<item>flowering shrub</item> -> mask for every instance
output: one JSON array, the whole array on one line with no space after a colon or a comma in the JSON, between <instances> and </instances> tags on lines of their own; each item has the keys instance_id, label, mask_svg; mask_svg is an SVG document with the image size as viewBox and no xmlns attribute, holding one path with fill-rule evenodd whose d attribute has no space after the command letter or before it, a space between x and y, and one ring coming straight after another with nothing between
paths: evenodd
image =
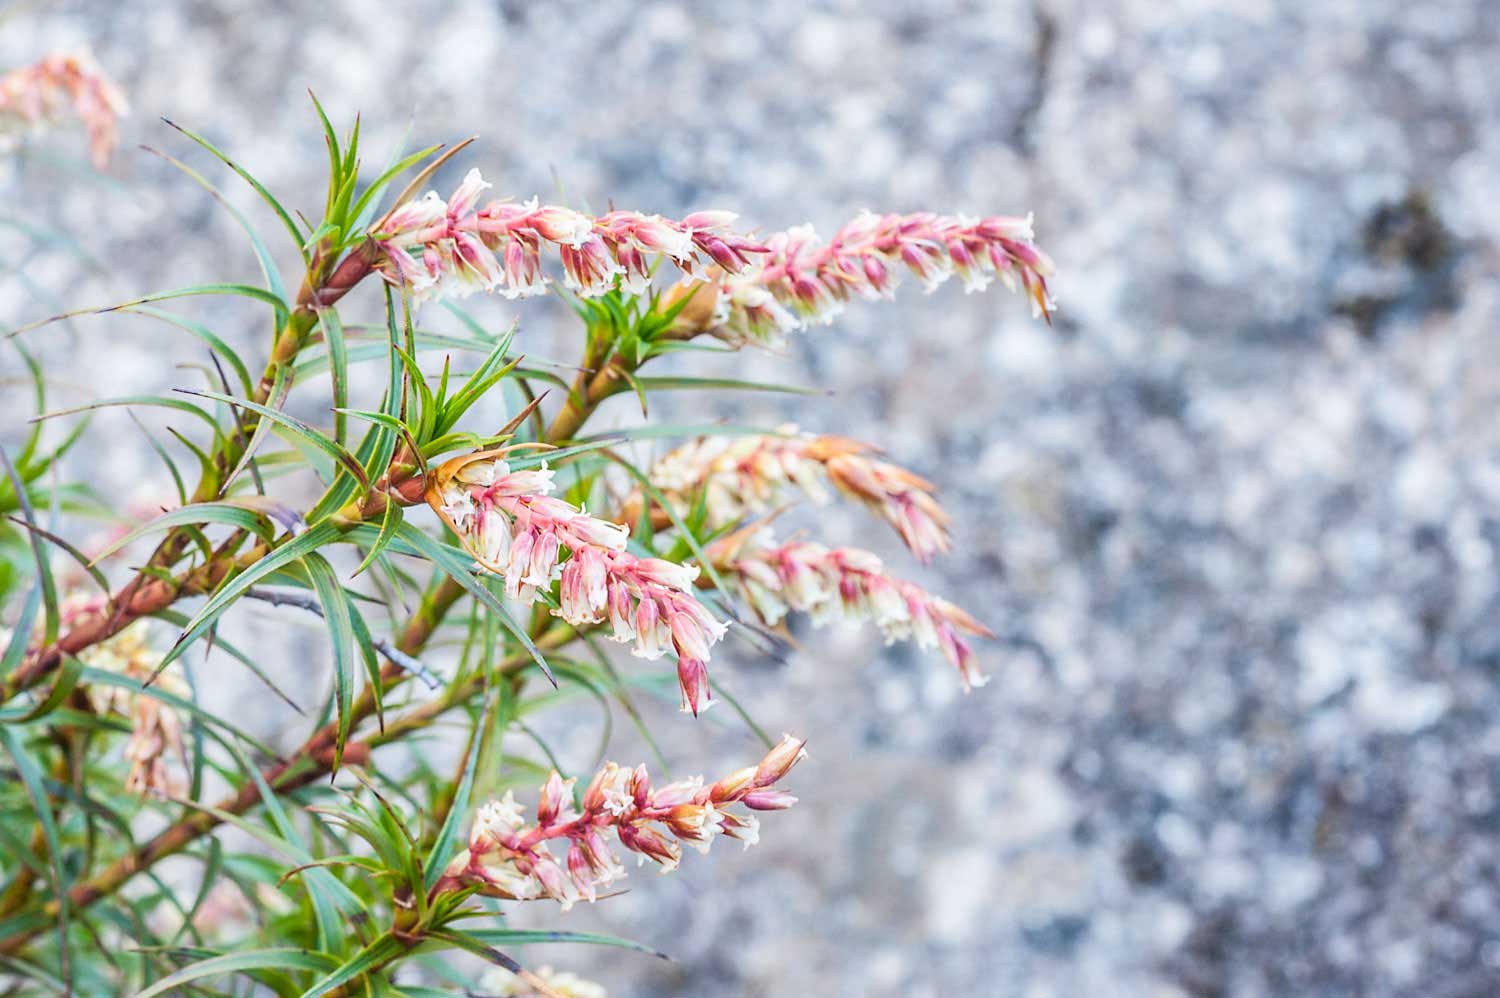
<instances>
[{"instance_id":1,"label":"flowering shrub","mask_svg":"<svg viewBox=\"0 0 1500 998\"><path fill-rule=\"evenodd\" d=\"M207 994L214 981L284 995L604 994L570 973L522 967L509 948L544 939L633 946L608 937L506 928L510 906L604 901L627 875L622 853L669 873L689 847L706 854L717 840L798 833L786 781L806 753L800 737L764 743L757 761L718 780L654 781L644 765L600 764L581 786L553 760L506 743L536 711L565 709L579 692L641 718L632 698L673 690L688 723L725 697L709 676L714 651L736 631L762 639L784 628L788 613L871 621L888 637L942 653L966 690L985 681L972 641L990 634L970 613L891 574L872 553L772 535L770 520L787 502L851 498L896 532L919 562L947 552L952 525L930 482L883 458L873 444L782 429L709 435L660 426L602 436L583 431L609 397L685 388L725 391L769 386L643 373L661 355L718 341L717 351L764 347L858 299L887 299L905 272L932 290L953 275L974 291L999 278L1047 312L1050 265L1023 218L864 214L823 243L806 227L765 235L743 230L729 211L699 211L676 219L622 209L595 216L535 201L483 200L488 184L472 169L447 199L422 190L464 147L420 150L366 181L359 167L358 128L342 140L324 118L330 165L327 198L315 222L287 209L207 139L181 131L251 184L289 235L300 282L292 286L247 221L265 281L175 289L92 312L131 310L197 336L214 353L213 384L163 397L102 400L94 405L165 406L198 419L203 432L155 446L179 491L176 505L101 542L85 540L93 513L129 518L82 482L61 481L77 431L56 443L41 420L20 449L3 451L6 573L0 576L0 743L9 776L0 790L0 983L8 993ZM323 619L330 662L326 704L308 715L305 743L285 754L259 743L245 719L206 710L191 683L193 661L251 670L275 710L287 666L219 639L215 625L246 599ZM0 78L0 112L41 122L72 100L102 161L124 102L87 61L67 56ZM572 379L524 363L514 330L494 334L453 302L469 294L566 296L582 321ZM238 296L272 315L261 375L222 339L166 303L207 294ZM462 949L502 969L477 985L431 953ZM287 413L293 388L326 395L330 417L320 426ZM682 442L648 465L633 464L619 444L676 435ZM455 718L462 732L415 765L401 751ZM433 331L421 305L439 300L465 323L463 337ZM385 372L378 396L354 398L350 370L363 363ZM478 425L474 406L500 397L512 408L503 427ZM300 508L281 485L292 474L317 483L321 498ZM385 321L363 326L340 314L355 290ZM198 862L188 888L158 868L173 855ZM625 644L642 665L619 668L597 637ZM45 320L6 335L15 350L48 328ZM190 455L199 469L195 485L177 464ZM456 375L455 355L476 358L467 376Z\"/></svg>"}]
</instances>

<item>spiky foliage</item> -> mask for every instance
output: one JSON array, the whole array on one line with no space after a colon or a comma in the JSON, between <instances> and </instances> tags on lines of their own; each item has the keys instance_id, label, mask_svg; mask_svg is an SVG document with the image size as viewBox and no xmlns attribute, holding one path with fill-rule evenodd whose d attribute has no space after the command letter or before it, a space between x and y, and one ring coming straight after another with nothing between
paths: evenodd
<instances>
[{"instance_id":1,"label":"spiky foliage","mask_svg":"<svg viewBox=\"0 0 1500 998\"><path fill-rule=\"evenodd\" d=\"M820 475L894 525L923 559L947 549L949 523L930 484L842 438L769 433L735 445L694 444L693 474L669 476L622 443L694 438L702 429L659 427L602 437L583 433L589 418L615 394L647 403L655 391L798 391L777 385L641 372L666 351L752 349L755 337L724 337L723 295L763 282L771 295L811 294L811 274L842 301L846 263L857 256L867 281L888 256L929 277L975 265L968 231L929 215L804 254L736 232L729 212L699 211L676 220L625 210L598 217L528 202L477 202L482 182L471 172L449 200L421 192L463 145L394 157L366 183L357 125L341 138L318 107L328 152L329 189L316 223L282 205L238 163L195 132L177 130L255 190L292 245L277 254L234 208L263 271L261 281L186 287L47 319L4 335L35 384L35 425L0 453L0 767L0 991L10 994L430 995L472 993L485 962L506 968L506 993L554 995L586 985L568 974L533 974L508 952L529 942L563 940L639 948L616 938L506 928L505 904L606 900L621 869L603 835L670 870L683 842L703 849L720 835L752 843L760 832L751 811L780 812L796 799L774 785L802 755L802 740L765 741L762 762L709 785L684 780L654 788L644 768L587 761L570 776L531 721L589 699L630 719L653 747L644 698L675 700L692 716L730 696L720 676L709 687L709 653L735 620L764 639L790 609L821 616L837 603L947 652L976 683L975 654L955 633L988 633L958 608L882 575L879 564L804 542L771 548L754 521L781 484L814 488ZM146 315L208 349L210 381L161 395L100 399L76 410L50 411L33 341L56 318ZM176 500L148 518L95 493L77 453L88 412L109 406L164 410L179 424L144 440L162 460ZM419 303L475 290L513 298L552 290L569 296L583 328L572 380L522 358L515 328L496 333L450 301ZM250 600L323 627L328 653L325 703L299 706L281 687L307 665L223 640L216 627ZM198 296L231 296L270 313L264 354L253 363L184 308ZM1021 267L1024 287L1045 307L1043 256L1019 225L996 235L990 270ZM191 680L244 668L264 692L264 707L214 713ZM305 726L303 744L278 754L254 733L266 717ZM541 784L534 820L524 818L509 791ZM374 396L354 397L358 366L382 371ZM317 482L320 498L299 506L288 477ZM641 662L616 661L599 637L627 643ZM474 955L470 971L432 955L446 949ZM196 875L159 870L173 856L195 860ZM380 322L346 321L344 309L380 308ZM777 836L797 815L767 814L765 835ZM205 176L183 165L186 176L229 205ZM748 738L765 738L739 703ZM583 794L572 780L599 772Z\"/></svg>"}]
</instances>

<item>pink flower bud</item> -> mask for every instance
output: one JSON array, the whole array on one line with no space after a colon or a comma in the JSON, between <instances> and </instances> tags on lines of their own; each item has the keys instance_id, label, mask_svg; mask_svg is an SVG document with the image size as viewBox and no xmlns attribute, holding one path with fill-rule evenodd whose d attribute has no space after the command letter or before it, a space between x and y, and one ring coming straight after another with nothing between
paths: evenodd
<instances>
[{"instance_id":1,"label":"pink flower bud","mask_svg":"<svg viewBox=\"0 0 1500 998\"><path fill-rule=\"evenodd\" d=\"M700 573L696 566L683 565L656 558L643 558L635 561L632 567L633 574L645 584L662 586L679 591L689 591Z\"/></svg>"},{"instance_id":2,"label":"pink flower bud","mask_svg":"<svg viewBox=\"0 0 1500 998\"><path fill-rule=\"evenodd\" d=\"M709 799L716 803L738 800L748 789L752 788L757 772L756 767L745 767L716 782L709 789Z\"/></svg>"},{"instance_id":3,"label":"pink flower bud","mask_svg":"<svg viewBox=\"0 0 1500 998\"><path fill-rule=\"evenodd\" d=\"M537 808L537 822L544 827L553 824L557 818L563 803L566 791L565 784L558 772L553 770L540 791Z\"/></svg>"},{"instance_id":4,"label":"pink flower bud","mask_svg":"<svg viewBox=\"0 0 1500 998\"><path fill-rule=\"evenodd\" d=\"M629 850L639 853L661 865L663 872L673 870L679 865L681 854L680 847L653 828L634 825L623 825L618 828L618 835L622 845Z\"/></svg>"},{"instance_id":5,"label":"pink flower bud","mask_svg":"<svg viewBox=\"0 0 1500 998\"><path fill-rule=\"evenodd\" d=\"M805 739L798 739L784 734L782 739L761 761L756 768L755 787L760 788L767 787L780 781L793 766L806 757Z\"/></svg>"},{"instance_id":6,"label":"pink flower bud","mask_svg":"<svg viewBox=\"0 0 1500 998\"><path fill-rule=\"evenodd\" d=\"M630 793L637 808L645 807L651 797L651 782L647 768L643 764L637 766L631 775L629 786Z\"/></svg>"},{"instance_id":7,"label":"pink flower bud","mask_svg":"<svg viewBox=\"0 0 1500 998\"><path fill-rule=\"evenodd\" d=\"M447 217L453 220L461 219L474 213L480 193L492 186L484 181L478 169L470 169L463 180L448 201L446 211Z\"/></svg>"},{"instance_id":8,"label":"pink flower bud","mask_svg":"<svg viewBox=\"0 0 1500 998\"><path fill-rule=\"evenodd\" d=\"M787 809L797 802L798 798L783 790L771 788L751 790L740 798L740 803L753 810L769 811Z\"/></svg>"},{"instance_id":9,"label":"pink flower bud","mask_svg":"<svg viewBox=\"0 0 1500 998\"><path fill-rule=\"evenodd\" d=\"M713 705L705 663L700 659L680 654L678 665L678 674L682 697L681 711L685 713L690 712L696 717L700 712Z\"/></svg>"},{"instance_id":10,"label":"pink flower bud","mask_svg":"<svg viewBox=\"0 0 1500 998\"><path fill-rule=\"evenodd\" d=\"M534 211L527 219L531 227L545 240L575 248L584 245L592 235L593 223L588 217L566 208L548 205Z\"/></svg>"},{"instance_id":11,"label":"pink flower bud","mask_svg":"<svg viewBox=\"0 0 1500 998\"><path fill-rule=\"evenodd\" d=\"M611 584L609 590L609 614L614 640L622 642L628 641L635 637L635 629L633 623L633 612L632 599L625 585L617 581Z\"/></svg>"},{"instance_id":12,"label":"pink flower bud","mask_svg":"<svg viewBox=\"0 0 1500 998\"><path fill-rule=\"evenodd\" d=\"M701 231L728 228L738 217L737 213L725 210L701 210L689 214L682 219L681 224L682 228L693 231Z\"/></svg>"},{"instance_id":13,"label":"pink flower bud","mask_svg":"<svg viewBox=\"0 0 1500 998\"><path fill-rule=\"evenodd\" d=\"M579 843L575 841L569 849L566 862L568 871L577 891L591 902L596 901L595 873Z\"/></svg>"},{"instance_id":14,"label":"pink flower bud","mask_svg":"<svg viewBox=\"0 0 1500 998\"><path fill-rule=\"evenodd\" d=\"M658 609L654 599L644 599L637 605L634 624L636 643L632 653L636 656L649 659L659 658L665 653Z\"/></svg>"}]
</instances>

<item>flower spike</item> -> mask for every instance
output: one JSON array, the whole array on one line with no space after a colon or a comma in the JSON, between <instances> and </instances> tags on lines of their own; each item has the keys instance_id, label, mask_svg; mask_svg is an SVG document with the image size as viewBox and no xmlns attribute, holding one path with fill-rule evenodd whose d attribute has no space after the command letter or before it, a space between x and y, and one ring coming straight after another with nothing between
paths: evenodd
<instances>
[{"instance_id":1,"label":"flower spike","mask_svg":"<svg viewBox=\"0 0 1500 998\"><path fill-rule=\"evenodd\" d=\"M893 527L923 563L950 549L948 530L951 518L934 497L935 488L930 482L894 464L874 456L875 448L848 438L797 433L796 426L785 426L779 435L706 438L683 446L665 455L651 471L652 483L668 495L703 491L711 527L730 525L749 513L767 513L789 488L797 488L819 504L828 501L827 485L863 503Z\"/></svg>"},{"instance_id":2,"label":"flower spike","mask_svg":"<svg viewBox=\"0 0 1500 998\"><path fill-rule=\"evenodd\" d=\"M938 649L959 672L965 692L988 682L965 635L991 638L995 635L968 612L910 582L887 575L877 555L856 548L830 549L812 542L794 541L776 546L762 546L740 553L727 553L725 566L759 617L769 626L777 625L790 610L809 613L819 625L840 615L848 619L874 621L889 642L912 640L923 649Z\"/></svg>"},{"instance_id":3,"label":"flower spike","mask_svg":"<svg viewBox=\"0 0 1500 998\"><path fill-rule=\"evenodd\" d=\"M117 120L129 111L123 92L104 75L89 53L53 53L35 64L0 75L0 131L8 120L33 125L57 119L68 107L79 117L88 133L91 157L97 169L105 168L117 142Z\"/></svg>"},{"instance_id":4,"label":"flower spike","mask_svg":"<svg viewBox=\"0 0 1500 998\"><path fill-rule=\"evenodd\" d=\"M434 192L393 211L371 235L382 256L376 267L389 283L409 290L419 301L445 292L459 297L481 291L518 299L546 292L548 282L542 267L542 249L555 248L562 265L564 285L582 297L597 297L619 284L627 293L640 294L649 286L654 262L666 258L692 278L703 280L709 265L731 274L744 270L766 248L728 230L735 217L731 212L699 211L675 222L658 215L616 210L596 218L559 206L496 199L480 207L479 196L489 186L477 170L471 170L446 202Z\"/></svg>"},{"instance_id":5,"label":"flower spike","mask_svg":"<svg viewBox=\"0 0 1500 998\"><path fill-rule=\"evenodd\" d=\"M707 855L714 839L722 835L742 841L746 848L758 841L759 819L733 809L736 805L750 811L784 810L797 799L776 786L805 755L805 741L786 735L759 763L706 786L701 776L655 788L644 766L629 770L610 762L598 772L580 798L581 809L572 808L571 784L553 771L540 793L535 822L528 824L512 793L478 808L467 847L448 866L434 893L474 886L487 895L518 900L547 897L567 908L580 898L595 901L599 892L627 874L603 836L611 828L620 846L635 853L642 864L649 859L666 874L678 866L684 843ZM561 862L546 844L553 839L567 846Z\"/></svg>"},{"instance_id":6,"label":"flower spike","mask_svg":"<svg viewBox=\"0 0 1500 998\"><path fill-rule=\"evenodd\" d=\"M902 271L912 273L930 292L956 274L969 292L983 290L997 277L1010 288L1024 290L1036 314L1046 317L1055 307L1046 285L1055 268L1049 257L1035 245L1031 218L995 216L980 219L927 213L877 215L866 212L847 224L824 244L809 226L795 227L767 238L768 253L736 272L729 268L712 279L713 307L696 309L696 328L734 344L779 345L787 333L813 323L828 323L853 296L874 300L892 297Z\"/></svg>"},{"instance_id":7,"label":"flower spike","mask_svg":"<svg viewBox=\"0 0 1500 998\"><path fill-rule=\"evenodd\" d=\"M626 552L628 528L603 520L552 496L554 472L546 468L511 471L503 448L461 456L444 463L431 476L426 500L458 537L481 567L504 577L507 597L533 602L558 579L560 604L552 613L577 627L609 620L614 641L632 642L634 656L655 660L672 650L678 656L683 711L696 715L713 704L706 669L713 647L728 630L693 594L698 568Z\"/></svg>"}]
</instances>

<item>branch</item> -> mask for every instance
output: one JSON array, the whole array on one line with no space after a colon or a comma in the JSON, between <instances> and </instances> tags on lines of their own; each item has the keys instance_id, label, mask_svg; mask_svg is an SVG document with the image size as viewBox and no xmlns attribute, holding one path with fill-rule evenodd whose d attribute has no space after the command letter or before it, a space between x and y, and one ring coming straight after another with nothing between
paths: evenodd
<instances>
[{"instance_id":1,"label":"branch","mask_svg":"<svg viewBox=\"0 0 1500 998\"><path fill-rule=\"evenodd\" d=\"M137 619L164 609L186 593L143 569L111 597L106 614L85 619L54 643L31 651L0 688L0 704L39 683L68 656L116 634ZM298 294L296 304L275 334L271 354L252 401L267 405L279 375L284 375L283 383L289 392L294 361L317 324L316 304L333 304L371 271L367 249L362 246L329 274L331 262L307 273ZM222 480L235 468L245 453L260 417L253 412L235 415L236 433L225 436L214 452L212 468L206 468L189 502L216 500L228 483ZM192 533L181 527L169 531L146 562L147 569L168 569L180 560Z\"/></svg>"},{"instance_id":2,"label":"branch","mask_svg":"<svg viewBox=\"0 0 1500 998\"><path fill-rule=\"evenodd\" d=\"M81 909L115 892L131 878L166 857L180 852L221 824L222 819L204 810L187 816L130 851L85 882L75 884L68 892L69 908ZM265 784L280 794L305 786L331 771L333 751L338 735L338 722L331 721L308 738L297 752L261 772ZM484 689L488 677L482 672L449 689L446 695L413 708L358 745L349 742L345 753L377 747L430 724L433 719ZM427 591L406 625L394 650L411 657L423 649L452 606L466 593L453 579L445 578ZM601 401L618 390L618 374L603 369L591 380L581 374L578 396L572 394L545 436L552 443L574 436ZM215 810L234 815L244 814L261 801L258 783L248 780L236 794L219 802ZM48 926L44 922L0 939L0 955L16 954ZM380 671L381 689L389 690L413 673L400 667L397 659L388 655L389 664ZM365 688L351 710L352 724L358 725L376 711L372 688ZM578 637L571 627L552 629L536 641L537 648L552 649ZM531 665L531 654L523 651L509 657L497 665L500 675L509 675ZM54 898L42 910L49 919L58 916L59 902Z\"/></svg>"}]
</instances>

